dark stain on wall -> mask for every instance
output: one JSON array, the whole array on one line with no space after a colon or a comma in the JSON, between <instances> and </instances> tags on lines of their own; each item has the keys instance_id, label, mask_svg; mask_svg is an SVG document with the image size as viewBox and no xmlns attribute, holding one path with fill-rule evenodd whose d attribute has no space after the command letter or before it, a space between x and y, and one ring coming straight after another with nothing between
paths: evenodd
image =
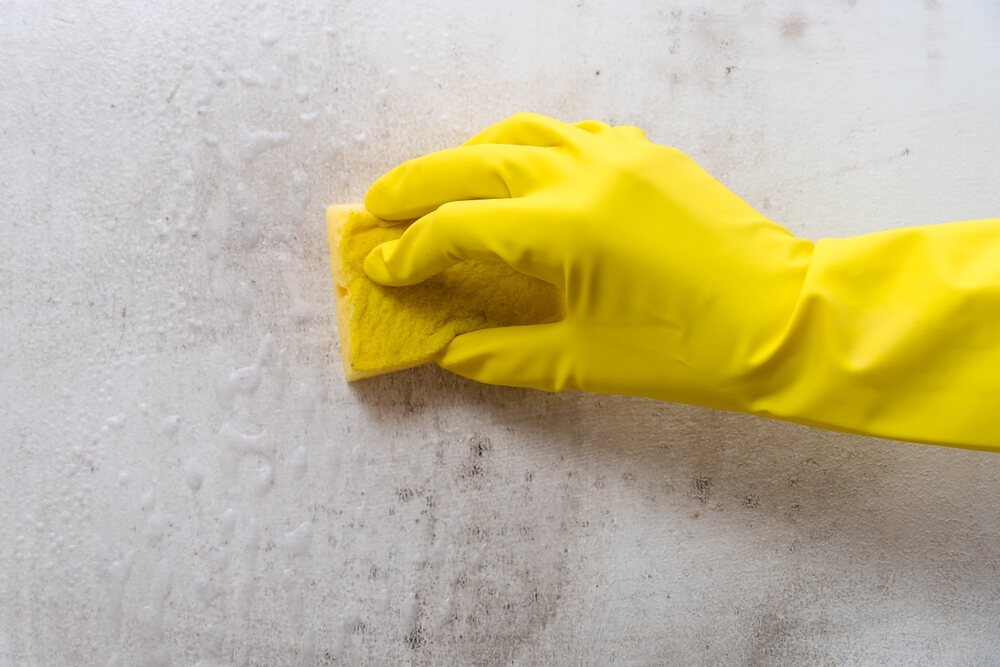
<instances>
[{"instance_id":1,"label":"dark stain on wall","mask_svg":"<svg viewBox=\"0 0 1000 667\"><path fill-rule=\"evenodd\" d=\"M710 497L712 492L712 482L711 478L704 476L700 476L692 479L692 497L701 502L706 503Z\"/></svg>"},{"instance_id":2,"label":"dark stain on wall","mask_svg":"<svg viewBox=\"0 0 1000 667\"><path fill-rule=\"evenodd\" d=\"M796 41L802 39L809 25L805 18L798 14L793 14L788 16L781 22L780 31L782 38L791 41Z\"/></svg>"}]
</instances>

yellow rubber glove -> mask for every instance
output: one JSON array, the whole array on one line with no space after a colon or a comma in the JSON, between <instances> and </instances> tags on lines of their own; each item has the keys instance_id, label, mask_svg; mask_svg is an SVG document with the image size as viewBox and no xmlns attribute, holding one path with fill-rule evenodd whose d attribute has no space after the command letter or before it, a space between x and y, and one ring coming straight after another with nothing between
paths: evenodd
<instances>
[{"instance_id":1,"label":"yellow rubber glove","mask_svg":"<svg viewBox=\"0 0 1000 667\"><path fill-rule=\"evenodd\" d=\"M377 246L366 259L365 270L375 282L397 286L415 284L461 260L499 260L562 289L566 316L558 323L480 330L456 337L437 360L441 367L481 382L556 391L570 389L640 396L756 414L846 432L970 448L1000 449L1000 262L1000 219L904 228L846 238L803 239L764 217L677 149L650 143L639 129L586 121L572 125L534 114L518 114L478 134L461 146L408 161L375 181L366 198L367 209L387 221L419 218L399 239Z\"/></svg>"}]
</instances>

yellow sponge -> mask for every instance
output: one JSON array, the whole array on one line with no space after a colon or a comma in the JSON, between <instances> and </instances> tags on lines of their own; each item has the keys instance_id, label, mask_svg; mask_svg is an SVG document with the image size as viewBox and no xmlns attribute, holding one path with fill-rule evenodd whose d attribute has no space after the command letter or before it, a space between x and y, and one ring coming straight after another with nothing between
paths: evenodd
<instances>
[{"instance_id":1,"label":"yellow sponge","mask_svg":"<svg viewBox=\"0 0 1000 667\"><path fill-rule=\"evenodd\" d=\"M501 262L464 261L417 285L406 287L385 287L371 281L364 272L364 259L376 245L398 238L410 223L387 223L369 214L361 204L329 206L327 210L327 229L338 317L338 327L345 378L350 381L429 363L457 335L481 328L554 322L563 316L562 292L546 282L520 273Z\"/></svg>"}]
</instances>

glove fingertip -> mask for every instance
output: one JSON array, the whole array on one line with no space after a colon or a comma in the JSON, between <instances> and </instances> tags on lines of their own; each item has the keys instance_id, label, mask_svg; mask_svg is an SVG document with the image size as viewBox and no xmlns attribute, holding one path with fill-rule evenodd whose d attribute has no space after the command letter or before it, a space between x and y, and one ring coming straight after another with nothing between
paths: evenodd
<instances>
[{"instance_id":1,"label":"glove fingertip","mask_svg":"<svg viewBox=\"0 0 1000 667\"><path fill-rule=\"evenodd\" d=\"M364 202L365 206L369 213L379 218L386 219L392 219L393 215L392 199L389 195L389 189L386 184L391 173L386 174L379 178L371 185L366 194Z\"/></svg>"},{"instance_id":2,"label":"glove fingertip","mask_svg":"<svg viewBox=\"0 0 1000 667\"><path fill-rule=\"evenodd\" d=\"M481 377L484 366L484 357L490 355L482 343L484 337L490 337L484 330L480 330L459 335L452 339L448 346L439 352L436 358L436 363L442 368L449 371L477 381L486 381Z\"/></svg>"},{"instance_id":3,"label":"glove fingertip","mask_svg":"<svg viewBox=\"0 0 1000 667\"><path fill-rule=\"evenodd\" d=\"M395 286L401 284L400 277L391 270L391 265L387 258L392 255L392 250L399 241L393 240L381 244L372 249L365 258L364 265L365 272L371 280L377 283L388 286Z\"/></svg>"}]
</instances>

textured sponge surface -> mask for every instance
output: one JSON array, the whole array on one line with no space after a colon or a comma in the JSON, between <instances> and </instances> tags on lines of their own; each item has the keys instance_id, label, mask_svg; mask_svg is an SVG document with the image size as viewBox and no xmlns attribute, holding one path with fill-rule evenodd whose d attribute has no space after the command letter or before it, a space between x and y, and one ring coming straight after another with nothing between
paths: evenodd
<instances>
[{"instance_id":1,"label":"textured sponge surface","mask_svg":"<svg viewBox=\"0 0 1000 667\"><path fill-rule=\"evenodd\" d=\"M361 204L330 206L327 210L328 237L337 307L341 349L346 379L354 380L429 363L456 335L483 328L552 322L561 318L563 311L561 292L551 284L518 272L502 262L464 261L417 285L405 287L384 287L370 280L363 269L365 257L376 245L398 238L410 223L386 223L368 213Z\"/></svg>"}]
</instances>

